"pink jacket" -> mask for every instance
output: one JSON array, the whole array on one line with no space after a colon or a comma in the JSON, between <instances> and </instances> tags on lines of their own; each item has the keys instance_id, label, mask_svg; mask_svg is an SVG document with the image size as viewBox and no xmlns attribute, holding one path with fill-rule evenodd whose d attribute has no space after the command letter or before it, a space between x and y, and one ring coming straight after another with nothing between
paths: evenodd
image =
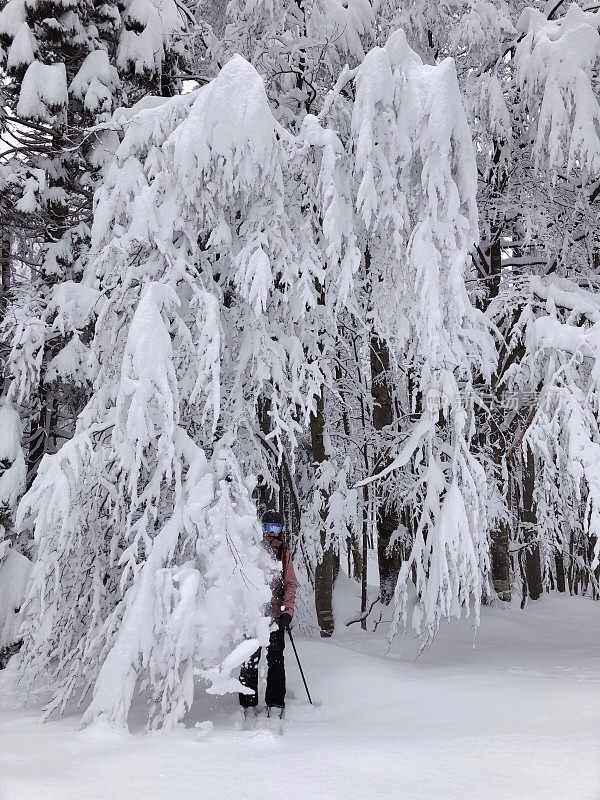
<instances>
[{"instance_id":1,"label":"pink jacket","mask_svg":"<svg viewBox=\"0 0 600 800\"><path fill-rule=\"evenodd\" d=\"M283 611L293 616L295 608L295 601L298 583L291 556L283 544L282 540L276 537L269 537L268 542L274 556L277 560L282 562L282 570L280 575L276 575L271 585L273 593L270 609L270 613L273 618L278 618Z\"/></svg>"}]
</instances>

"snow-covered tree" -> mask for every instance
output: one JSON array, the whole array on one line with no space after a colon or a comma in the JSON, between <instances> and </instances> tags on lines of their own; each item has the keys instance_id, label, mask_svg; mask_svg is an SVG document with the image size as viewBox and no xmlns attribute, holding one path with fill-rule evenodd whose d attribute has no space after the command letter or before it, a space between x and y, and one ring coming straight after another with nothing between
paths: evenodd
<instances>
[{"instance_id":1,"label":"snow-covered tree","mask_svg":"<svg viewBox=\"0 0 600 800\"><path fill-rule=\"evenodd\" d=\"M79 309L88 306L89 295L75 296L89 242L93 194L110 148L109 138L96 128L107 125L117 106L133 103L148 92L171 94L178 85L176 64L182 53L176 37L183 28L183 14L176 2L151 1L97 4L82 0L70 4L9 0L0 13L0 60L5 100L1 129L5 188L10 199L3 219L9 291L1 334L8 354L3 370L9 396L19 404L27 440L26 457L30 481L44 453L53 451L72 434L74 419L84 403L89 388L88 343L94 308L87 317L59 308L63 300Z\"/></svg>"},{"instance_id":2,"label":"snow-covered tree","mask_svg":"<svg viewBox=\"0 0 600 800\"><path fill-rule=\"evenodd\" d=\"M435 67L423 65L419 56L410 49L401 30L391 36L385 48L372 49L356 72L356 95L352 119L358 211L369 246L369 268L374 326L395 364L402 364L413 385L405 379L401 398L417 420L400 430L406 440L401 453L382 471L386 475L412 462L414 486L402 502L411 504L415 533L411 553L402 565L396 588L395 620L407 614L407 584L414 567L421 610L411 621L415 628L435 633L440 617L459 614L473 602L477 612L488 565L485 474L471 451L474 409L466 407L465 398L472 396L475 373L490 374L494 356L493 342L482 314L469 301L464 280L468 256L478 238L476 200L477 184L474 152L452 60L448 59Z\"/></svg>"},{"instance_id":3,"label":"snow-covered tree","mask_svg":"<svg viewBox=\"0 0 600 800\"><path fill-rule=\"evenodd\" d=\"M596 18L577 6L558 3L544 9L526 8L515 20L514 46L508 58L500 53L488 64L497 77L489 128L496 118L494 134L497 145L490 173L493 177L486 205L497 229L487 272L492 281L489 314L500 329L506 344L501 349L497 383L502 391L490 435L501 446L505 521L502 527L509 532L516 576L522 575L525 592L535 597L551 585L565 589L564 575L572 568L573 549L565 544L572 530L582 533L586 526L585 501L569 497L566 473L550 487L548 481L557 464L553 455L557 440L542 442L536 425L547 412L546 387L554 397L555 356L536 334L528 332L547 304L547 312L572 323L577 318L569 310L577 306L579 291L595 287L597 270L596 201L598 132L596 124L598 105L595 77L599 41ZM589 393L580 410L583 418L595 415L593 397ZM502 402L508 390L514 402ZM586 325L580 316L576 324Z\"/></svg>"},{"instance_id":4,"label":"snow-covered tree","mask_svg":"<svg viewBox=\"0 0 600 800\"><path fill-rule=\"evenodd\" d=\"M292 414L293 405L310 402L313 379L300 344L276 313L266 316L265 309L296 303L291 243L283 196L283 147L259 76L242 58L232 58L212 84L134 116L97 200L93 244L98 253L83 282L106 296L91 347L99 366L92 397L78 423L77 435L54 456L48 457L22 506L22 518L30 511L35 518L38 553L27 606L24 672L36 673L55 648L56 624L50 630L38 615L56 559L66 559L73 577L51 591L56 614L71 613L88 620L85 633L74 619L61 639L56 676L60 685L52 708L62 708L72 692L95 684L95 696L86 718L105 713L114 721L124 722L138 676L163 697L156 707L157 720L180 719L191 698L193 669L215 669L228 648L248 638L263 640L269 628L258 612L269 593L264 570L259 568L261 534L231 446L241 454L253 439L256 403L264 381L271 378L271 416L276 436L294 438L299 427ZM144 638L138 628L139 607L146 608L169 567L190 580L178 590L170 576L165 591L186 596L185 658L172 613L176 604L164 596ZM113 662L123 665L121 648L131 652L131 629L141 638L109 701L107 692L114 680ZM72 584L89 602L70 604L63 594ZM167 660L171 667L160 680L154 670ZM206 629L199 638L195 625Z\"/></svg>"},{"instance_id":5,"label":"snow-covered tree","mask_svg":"<svg viewBox=\"0 0 600 800\"><path fill-rule=\"evenodd\" d=\"M535 320L540 304L529 276L539 276L544 286L551 286L556 275L568 277L583 288L595 288L597 267L596 204L597 200L597 89L595 85L598 35L597 15L574 4L556 3L524 5L506 0L500 3L459 2L443 4L432 11L432 5L416 0L401 7L389 2L381 8L388 25L402 25L412 34L422 56L436 62L448 54L454 57L477 154L479 181L478 199L481 239L473 254L473 269L469 281L479 307L486 312L502 336L498 341L499 360L491 394L481 385L487 404L478 414L477 450L484 461L491 491L490 522L494 584L501 597L510 597L511 583L523 581L524 592L536 597L549 582L542 577L551 552L562 560L552 535L542 542L535 498L540 486L540 448L532 459L521 447L543 384L531 385L527 367L518 381L512 377L525 353L525 342L536 340L523 335L525 319ZM518 490L520 485L531 487L522 494Z\"/></svg>"},{"instance_id":6,"label":"snow-covered tree","mask_svg":"<svg viewBox=\"0 0 600 800\"><path fill-rule=\"evenodd\" d=\"M415 333L406 326L399 334L397 302L414 307L414 296L404 288L414 277L399 269L418 217L408 209L407 197L414 192L415 177L410 172L421 167L412 150L421 133L418 123L394 119L401 102L416 121L411 105L422 90L415 85L404 98L386 99L382 105L392 108L379 118L374 113L382 107L378 96L392 91L374 84L370 74L378 69L377 50L364 54L378 32L371 23L373 10L365 4L318 3L309 14L302 4L284 3L273 5L230 3L224 16L210 15L211 27L200 37L206 54L204 64L215 64L233 47L241 50L263 76L277 118L308 141L319 177L315 193L304 188L303 214L312 228L310 238L327 270L319 281L320 328L307 320L304 329L312 327L310 339L320 342L321 358L331 364L338 352L347 351L345 331L359 329L361 342L350 363L329 370L326 389L311 418L310 457L318 466L307 487L299 474L301 496L307 494L302 537L314 541L314 528L320 528L320 539L314 552L320 564L321 552L329 561L316 584L332 583L340 536L332 534L333 520L329 513L329 495L345 460L336 456L330 443L349 442L348 416L336 414L343 370L366 376L357 397L346 381L344 394L363 418L359 438L366 442L364 424L368 423L370 443L359 447L360 458L353 479L362 479L372 472L372 457L380 468L388 464L408 430L397 419L414 411L414 393L424 391L418 384L422 364L415 364L416 387L408 387L399 374L397 365L407 358L408 339ZM382 488L377 484L377 518L379 559L386 602L391 596L397 575L402 505L393 478ZM374 486L361 493L360 527L366 542L370 537L370 504ZM341 71L346 59L354 69L364 60L354 81L354 71ZM316 605L330 603L331 584ZM311 170L310 164L297 167L300 177ZM397 39L394 48L412 52ZM435 308L428 299L417 308ZM417 324L421 335L425 318ZM378 441L371 456L366 451ZM430 344L423 338L423 353ZM307 175L306 186L315 180ZM320 624L322 631L333 626ZM362 327L367 320L370 332Z\"/></svg>"},{"instance_id":7,"label":"snow-covered tree","mask_svg":"<svg viewBox=\"0 0 600 800\"><path fill-rule=\"evenodd\" d=\"M41 383L69 383L70 393L55 403L81 408L74 437L45 460L19 511L21 528L35 530L35 562L23 615L23 675L51 672L55 693L48 710L62 711L71 699L89 702L85 717L124 724L135 693L148 696L150 725L176 724L192 701L195 674L223 692L240 688L230 673L268 633L260 608L268 592L270 565L260 548L256 509L275 502L286 513L293 556L314 593L319 632L334 633L333 588L345 553L349 572L361 580L362 625L367 627L369 547L378 549L381 600L393 609L392 636L403 623L432 638L442 619L478 612L483 599L504 599L521 583L524 600L552 587L598 595L596 317L598 248L595 204L598 196L597 15L573 5L523 9L519 3L453 2L434 8L421 0L410 2L235 2L188 5L197 18L185 39L199 87L169 98L142 98L149 80L172 76L164 29L151 64L141 43L157 32L151 10L134 24L119 6L122 24L104 48L123 108L109 120L113 100L81 149L89 168L82 183L96 188L90 258L73 260L39 292L25 280L13 287L2 327L15 342L5 358L10 407L28 403ZM27 175L22 212L43 219L40 186L52 186L47 167ZM101 92L83 79L107 61L96 55L81 78L67 81L67 99ZM13 196L24 185L25 161L0 174ZM49 417L43 430L61 430ZM33 92L27 102L50 102Z\"/></svg>"}]
</instances>

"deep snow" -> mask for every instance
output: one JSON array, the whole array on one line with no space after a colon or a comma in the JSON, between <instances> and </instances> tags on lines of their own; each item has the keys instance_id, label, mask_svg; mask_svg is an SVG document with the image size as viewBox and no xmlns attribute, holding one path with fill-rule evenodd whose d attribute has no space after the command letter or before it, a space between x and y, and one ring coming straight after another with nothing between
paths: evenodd
<instances>
[{"instance_id":1,"label":"deep snow","mask_svg":"<svg viewBox=\"0 0 600 800\"><path fill-rule=\"evenodd\" d=\"M263 729L245 732L236 729L236 699L232 696L217 698L202 694L191 711L188 728L171 734L142 734L133 714L130 720L133 734L98 727L80 731L76 715L41 725L37 706L17 710L10 669L0 673L0 800L235 800L366 799L423 800L594 800L600 799L600 607L588 599L547 597L521 611L518 606L485 608L474 651L472 645L473 629L464 623L443 626L434 644L415 662L419 644L411 638L399 638L387 656L383 630L365 634L353 626L328 641L297 639L312 693L321 705L314 709L308 707L289 643L286 652L289 688L295 697L288 704L285 736L281 737ZM193 726L211 719L215 726Z\"/></svg>"}]
</instances>

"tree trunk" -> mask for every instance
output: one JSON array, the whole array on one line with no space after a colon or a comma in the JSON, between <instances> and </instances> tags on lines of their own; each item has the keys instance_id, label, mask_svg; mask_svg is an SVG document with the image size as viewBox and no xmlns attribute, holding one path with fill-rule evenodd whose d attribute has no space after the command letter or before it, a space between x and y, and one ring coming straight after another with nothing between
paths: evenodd
<instances>
[{"instance_id":1,"label":"tree trunk","mask_svg":"<svg viewBox=\"0 0 600 800\"><path fill-rule=\"evenodd\" d=\"M0 321L3 320L8 300L8 295L10 291L11 281L11 259L10 238L7 227L0 230Z\"/></svg>"},{"instance_id":2,"label":"tree trunk","mask_svg":"<svg viewBox=\"0 0 600 800\"><path fill-rule=\"evenodd\" d=\"M491 532L491 563L493 586L499 598L504 601L510 601L511 597L510 566L509 543L509 528L505 522L500 522L496 530Z\"/></svg>"},{"instance_id":3,"label":"tree trunk","mask_svg":"<svg viewBox=\"0 0 600 800\"><path fill-rule=\"evenodd\" d=\"M362 543L361 566L361 616L364 616L361 620L361 629L367 630L367 621L366 616L368 596L368 558L369 536L369 490L368 486L362 486L363 503L362 526Z\"/></svg>"},{"instance_id":4,"label":"tree trunk","mask_svg":"<svg viewBox=\"0 0 600 800\"><path fill-rule=\"evenodd\" d=\"M347 537L346 541L348 562L347 566L348 570L348 575L357 581L361 581L361 577L363 573L363 562L362 549L360 538L355 530L352 530ZM335 368L335 377L337 390L342 401L342 408L341 413L342 425L345 436L349 438L352 432L346 404L346 397L344 389L342 386L342 371L338 362Z\"/></svg>"},{"instance_id":5,"label":"tree trunk","mask_svg":"<svg viewBox=\"0 0 600 800\"><path fill-rule=\"evenodd\" d=\"M509 528L505 522L500 521L496 529L491 531L491 565L493 586L499 598L504 601L511 601L511 583L509 541ZM485 303L486 308L499 295L502 269L502 257L500 235L500 230L495 226L491 226L490 233L490 243L487 253L489 257L489 278ZM492 441L492 450L497 469L501 470L501 465L504 454L504 442L497 432ZM499 145L496 145L495 154L495 163L499 157Z\"/></svg>"},{"instance_id":6,"label":"tree trunk","mask_svg":"<svg viewBox=\"0 0 600 800\"><path fill-rule=\"evenodd\" d=\"M26 461L27 470L26 489L30 488L37 474L38 468L43 456L52 451L51 442L51 431L55 418L54 400L50 391L40 391L39 400L41 406L39 411L32 419L28 441L29 445Z\"/></svg>"},{"instance_id":7,"label":"tree trunk","mask_svg":"<svg viewBox=\"0 0 600 800\"><path fill-rule=\"evenodd\" d=\"M358 582L361 581L363 566L363 558L361 545L354 531L347 539L348 559L348 575Z\"/></svg>"},{"instance_id":8,"label":"tree trunk","mask_svg":"<svg viewBox=\"0 0 600 800\"><path fill-rule=\"evenodd\" d=\"M259 512L261 514L267 510L275 508L277 498L273 488L263 476L256 488ZM261 432L265 438L269 434L271 429L269 412L270 406L270 399L261 396L258 400L257 416ZM268 464L269 473L272 473L276 468L274 457L269 453L266 457Z\"/></svg>"},{"instance_id":9,"label":"tree trunk","mask_svg":"<svg viewBox=\"0 0 600 800\"><path fill-rule=\"evenodd\" d=\"M525 541L534 540L537 536L538 530L536 510L533 495L535 480L535 464L533 454L528 444L526 450L526 457L523 464L522 477L522 521L525 528ZM525 556L525 572L528 596L532 599L538 599L541 595L543 590L539 543L536 543L527 548Z\"/></svg>"},{"instance_id":10,"label":"tree trunk","mask_svg":"<svg viewBox=\"0 0 600 800\"><path fill-rule=\"evenodd\" d=\"M328 513L328 493L324 490L314 489L322 492L320 513L321 517L320 535L321 549L321 557L318 561L315 571L315 606L321 637L330 637L334 630L333 603L333 588L337 572L336 563L337 556L334 550L333 542L327 542L326 527L326 521ZM324 398L322 392L317 403L316 413L310 416L310 427L313 462L317 465L322 465L327 458L324 435Z\"/></svg>"},{"instance_id":11,"label":"tree trunk","mask_svg":"<svg viewBox=\"0 0 600 800\"><path fill-rule=\"evenodd\" d=\"M399 516L392 502L388 502L376 497L377 507L376 514L378 563L379 569L380 595L382 604L388 605L393 596L401 564L400 549L397 543L389 547L391 539L399 527ZM372 421L374 429L379 432L393 423L393 402L388 381L390 362L389 352L385 342L373 333L370 344L371 378L371 393L373 401ZM391 462L388 455L377 459L377 470L381 471Z\"/></svg>"},{"instance_id":12,"label":"tree trunk","mask_svg":"<svg viewBox=\"0 0 600 800\"><path fill-rule=\"evenodd\" d=\"M8 232L8 228L4 227L0 231L0 324L4 321L6 312L11 284L11 260L10 237ZM8 353L8 349L5 344L0 343L0 364L5 364ZM0 395L4 393L2 376L0 370Z\"/></svg>"},{"instance_id":13,"label":"tree trunk","mask_svg":"<svg viewBox=\"0 0 600 800\"><path fill-rule=\"evenodd\" d=\"M561 593L565 593L566 589L565 568L563 556L562 552L555 554L556 580L556 587L557 591Z\"/></svg>"}]
</instances>

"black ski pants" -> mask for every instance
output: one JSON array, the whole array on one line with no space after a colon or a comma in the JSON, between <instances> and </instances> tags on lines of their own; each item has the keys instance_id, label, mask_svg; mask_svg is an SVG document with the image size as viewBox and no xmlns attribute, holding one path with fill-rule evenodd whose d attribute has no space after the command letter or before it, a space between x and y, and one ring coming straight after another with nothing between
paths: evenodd
<instances>
[{"instance_id":1,"label":"black ski pants","mask_svg":"<svg viewBox=\"0 0 600 800\"><path fill-rule=\"evenodd\" d=\"M266 706L273 706L284 707L286 690L284 653L285 641L283 628L270 633L270 640L267 650L267 680L265 698ZM262 648L259 648L242 667L240 673L240 682L245 686L253 690L255 694L239 694L240 705L245 708L258 706L258 667Z\"/></svg>"}]
</instances>

